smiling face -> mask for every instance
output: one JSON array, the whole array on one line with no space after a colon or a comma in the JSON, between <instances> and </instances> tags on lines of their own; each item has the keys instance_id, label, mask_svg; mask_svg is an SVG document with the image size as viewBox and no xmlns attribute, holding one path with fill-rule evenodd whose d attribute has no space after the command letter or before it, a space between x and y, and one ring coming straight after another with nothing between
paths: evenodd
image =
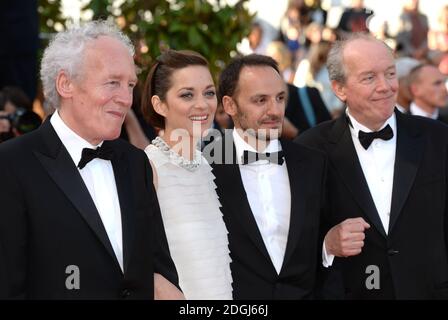
<instances>
[{"instance_id":1,"label":"smiling face","mask_svg":"<svg viewBox=\"0 0 448 320\"><path fill-rule=\"evenodd\" d=\"M60 115L66 124L75 132L93 145L98 145L101 141L117 139L120 134L122 125L126 115L131 106L133 89L137 81L133 59L126 47L117 40L107 36L103 36L87 44L84 52L83 63L78 78L62 80L58 78L62 83Z\"/></svg>"},{"instance_id":2,"label":"smiling face","mask_svg":"<svg viewBox=\"0 0 448 320\"><path fill-rule=\"evenodd\" d=\"M245 66L241 70L236 90L233 98L225 96L223 100L224 107L226 111L232 118L237 129L241 129L248 133L253 132L257 139L266 141L278 138L281 134L286 104L286 86L283 80L277 71L269 66Z\"/></svg>"},{"instance_id":3,"label":"smiling face","mask_svg":"<svg viewBox=\"0 0 448 320\"><path fill-rule=\"evenodd\" d=\"M396 96L398 88L398 82L396 75L394 60L392 55L382 42L363 39L357 39L347 43L343 53L343 58L346 78L344 83L332 81L333 90L339 99L346 102L351 115L359 122L372 130L376 130L380 128L389 117L393 114L396 100Z\"/></svg>"},{"instance_id":4,"label":"smiling face","mask_svg":"<svg viewBox=\"0 0 448 320\"><path fill-rule=\"evenodd\" d=\"M171 86L167 92L165 101L162 101L154 103L157 112L165 117L165 134L169 137L179 129L184 129L190 137L198 138L202 136L203 132L211 127L217 106L216 92L213 80L209 70L206 66L193 65L174 71L171 77Z\"/></svg>"}]
</instances>

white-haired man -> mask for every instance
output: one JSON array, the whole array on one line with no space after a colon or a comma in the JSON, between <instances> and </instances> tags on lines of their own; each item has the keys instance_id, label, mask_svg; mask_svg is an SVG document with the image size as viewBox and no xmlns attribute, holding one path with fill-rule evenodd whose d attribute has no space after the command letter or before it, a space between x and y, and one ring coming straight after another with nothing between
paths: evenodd
<instances>
[{"instance_id":1,"label":"white-haired man","mask_svg":"<svg viewBox=\"0 0 448 320\"><path fill-rule=\"evenodd\" d=\"M172 282L177 283L177 275L168 251L158 204L152 184L152 172L145 154L125 142L117 140L126 114L131 106L133 88L137 81L133 59L133 46L127 37L106 22L92 22L81 27L58 34L45 51L41 68L41 75L46 101L57 110L38 130L2 144L0 150L0 298L63 299L110 299L131 298L152 299L154 294L153 272L159 273ZM156 280L164 279L157 273Z\"/></svg>"}]
</instances>

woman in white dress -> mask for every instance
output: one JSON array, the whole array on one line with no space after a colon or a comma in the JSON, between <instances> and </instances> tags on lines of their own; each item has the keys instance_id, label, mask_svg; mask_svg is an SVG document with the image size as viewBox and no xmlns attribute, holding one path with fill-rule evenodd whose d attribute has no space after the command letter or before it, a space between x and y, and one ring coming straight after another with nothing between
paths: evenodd
<instances>
[{"instance_id":1,"label":"woman in white dress","mask_svg":"<svg viewBox=\"0 0 448 320\"><path fill-rule=\"evenodd\" d=\"M180 51L168 50L157 58L148 75L143 92L142 111L147 120L154 126L162 129L163 135L158 137L145 149L154 171L154 180L171 255L178 271L179 283L186 299L232 299L232 283L228 245L227 232L221 213L219 200L215 191L214 177L211 168L196 146L204 131L211 126L217 106L216 90L206 60L200 54L190 51Z\"/></svg>"}]
</instances>

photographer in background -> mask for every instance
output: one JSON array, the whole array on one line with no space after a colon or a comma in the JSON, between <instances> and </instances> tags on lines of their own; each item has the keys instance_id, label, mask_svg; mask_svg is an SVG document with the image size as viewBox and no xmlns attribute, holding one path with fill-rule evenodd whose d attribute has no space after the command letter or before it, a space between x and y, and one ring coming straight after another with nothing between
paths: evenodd
<instances>
[{"instance_id":1,"label":"photographer in background","mask_svg":"<svg viewBox=\"0 0 448 320\"><path fill-rule=\"evenodd\" d=\"M2 142L31 131L39 127L42 120L37 114L32 111L32 103L23 91L17 87L8 86L3 88L0 92L0 142Z\"/></svg>"}]
</instances>

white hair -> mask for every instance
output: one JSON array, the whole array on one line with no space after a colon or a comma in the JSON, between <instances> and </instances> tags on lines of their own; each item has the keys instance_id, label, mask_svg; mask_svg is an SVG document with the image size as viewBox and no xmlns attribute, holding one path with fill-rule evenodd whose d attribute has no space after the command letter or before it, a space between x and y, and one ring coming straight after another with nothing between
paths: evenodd
<instances>
[{"instance_id":1,"label":"white hair","mask_svg":"<svg viewBox=\"0 0 448 320\"><path fill-rule=\"evenodd\" d=\"M344 51L348 43L350 43L356 40L364 40L368 41L381 43L385 46L393 57L393 52L391 48L384 42L378 39L374 36L368 33L361 33L351 33L342 39L335 42L330 50L328 55L326 65L328 70L330 81L336 81L340 83L345 83L347 75L345 70Z\"/></svg>"},{"instance_id":2,"label":"white hair","mask_svg":"<svg viewBox=\"0 0 448 320\"><path fill-rule=\"evenodd\" d=\"M59 72L63 69L69 76L73 78L79 75L83 61L86 44L96 39L101 36L107 36L115 39L119 41L128 49L131 56L133 56L135 51L134 47L130 39L111 23L107 21L100 20L89 22L80 27L71 29L58 33L46 48L42 59L40 72L44 95L49 106L57 109L60 105L60 97L56 89L56 79Z\"/></svg>"}]
</instances>

